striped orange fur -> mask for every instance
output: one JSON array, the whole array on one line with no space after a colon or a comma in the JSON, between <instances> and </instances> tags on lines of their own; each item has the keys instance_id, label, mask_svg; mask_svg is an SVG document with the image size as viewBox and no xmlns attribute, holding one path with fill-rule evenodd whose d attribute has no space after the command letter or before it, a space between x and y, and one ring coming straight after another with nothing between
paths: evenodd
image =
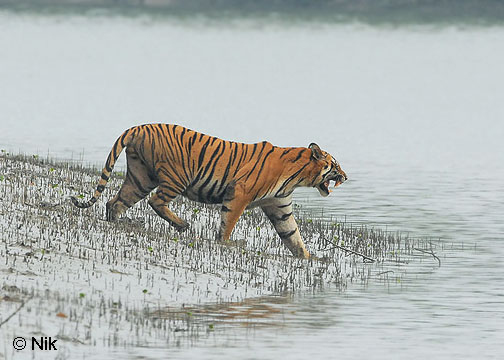
<instances>
[{"instance_id":1,"label":"striped orange fur","mask_svg":"<svg viewBox=\"0 0 504 360\"><path fill-rule=\"evenodd\" d=\"M87 208L95 203L105 188L117 159L126 147L127 163L126 178L118 194L107 203L107 220L112 221L127 209L156 189L155 193L149 198L149 203L156 213L181 232L189 226L186 222L170 211L167 204L179 195L204 203L222 204L219 240L227 241L238 219L245 209L260 206L272 223L284 244L296 256L306 258L310 256L302 240L292 213L292 193L296 187L316 187L323 197L328 195L330 181L334 181L336 186L348 179L336 159L313 143L308 147L277 147L267 142L249 144L227 141L200 133L177 125L159 124L147 124L129 128L117 139L109 154L93 197L88 202L80 202L74 197L70 198L78 208Z\"/></svg>"}]
</instances>

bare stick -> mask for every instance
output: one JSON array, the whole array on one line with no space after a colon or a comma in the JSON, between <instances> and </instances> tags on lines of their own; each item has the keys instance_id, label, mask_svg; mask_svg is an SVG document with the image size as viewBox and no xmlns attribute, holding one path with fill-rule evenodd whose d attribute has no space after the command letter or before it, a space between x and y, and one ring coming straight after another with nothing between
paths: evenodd
<instances>
[{"instance_id":1,"label":"bare stick","mask_svg":"<svg viewBox=\"0 0 504 360\"><path fill-rule=\"evenodd\" d=\"M31 297L25 301L22 301L21 305L10 315L3 321L0 323L0 327L6 323L15 315L24 307L27 301L31 300Z\"/></svg>"},{"instance_id":2,"label":"bare stick","mask_svg":"<svg viewBox=\"0 0 504 360\"><path fill-rule=\"evenodd\" d=\"M425 250L417 248L414 248L414 250L427 254L431 255L432 256L438 261L439 267L441 266L441 261L439 257L435 255L432 248L432 244L430 244L430 251Z\"/></svg>"},{"instance_id":3,"label":"bare stick","mask_svg":"<svg viewBox=\"0 0 504 360\"><path fill-rule=\"evenodd\" d=\"M366 260L369 262L374 262L377 260L358 252L351 249L340 246L329 240L326 241L326 242L334 247L324 249L324 251L328 251L336 248L355 255L360 256L366 261Z\"/></svg>"},{"instance_id":4,"label":"bare stick","mask_svg":"<svg viewBox=\"0 0 504 360\"><path fill-rule=\"evenodd\" d=\"M390 273L394 273L394 271L390 270L386 271L385 271L375 274L375 276L378 276Z\"/></svg>"}]
</instances>

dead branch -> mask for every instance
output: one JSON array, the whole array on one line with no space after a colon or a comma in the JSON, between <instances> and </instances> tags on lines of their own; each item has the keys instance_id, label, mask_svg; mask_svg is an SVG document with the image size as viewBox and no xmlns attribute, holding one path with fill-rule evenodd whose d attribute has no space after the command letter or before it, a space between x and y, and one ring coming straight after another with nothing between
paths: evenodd
<instances>
[{"instance_id":1,"label":"dead branch","mask_svg":"<svg viewBox=\"0 0 504 360\"><path fill-rule=\"evenodd\" d=\"M412 248L415 250L423 253L426 254L433 256L433 258L437 260L438 262L439 268L441 265L441 261L439 257L435 254L432 248L432 244L430 244L430 251L422 249L416 248Z\"/></svg>"},{"instance_id":2,"label":"dead branch","mask_svg":"<svg viewBox=\"0 0 504 360\"><path fill-rule=\"evenodd\" d=\"M386 271L380 272L376 274L375 275L375 276L379 276L384 275L390 273L394 273L394 271L390 270Z\"/></svg>"},{"instance_id":3,"label":"dead branch","mask_svg":"<svg viewBox=\"0 0 504 360\"><path fill-rule=\"evenodd\" d=\"M332 247L323 249L323 251L329 251L337 248L338 249L342 250L348 253L362 257L364 260L364 262L374 262L377 260L368 256L348 248L338 245L333 242L329 240L326 240L326 243L332 245Z\"/></svg>"},{"instance_id":4,"label":"dead branch","mask_svg":"<svg viewBox=\"0 0 504 360\"><path fill-rule=\"evenodd\" d=\"M29 300L31 300L31 297L25 301L23 300L20 306L10 315L4 320L0 323L0 327L6 323L22 309Z\"/></svg>"}]
</instances>

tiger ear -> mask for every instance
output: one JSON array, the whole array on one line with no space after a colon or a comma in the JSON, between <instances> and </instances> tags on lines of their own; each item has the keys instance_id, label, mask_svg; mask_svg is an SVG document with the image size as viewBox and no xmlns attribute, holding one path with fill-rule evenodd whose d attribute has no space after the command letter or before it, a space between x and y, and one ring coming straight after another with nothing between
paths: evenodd
<instances>
[{"instance_id":1,"label":"tiger ear","mask_svg":"<svg viewBox=\"0 0 504 360\"><path fill-rule=\"evenodd\" d=\"M309 146L309 150L310 148L312 152L312 156L315 160L319 160L323 158L323 156L322 152L320 148L317 144L313 143L312 142Z\"/></svg>"}]
</instances>

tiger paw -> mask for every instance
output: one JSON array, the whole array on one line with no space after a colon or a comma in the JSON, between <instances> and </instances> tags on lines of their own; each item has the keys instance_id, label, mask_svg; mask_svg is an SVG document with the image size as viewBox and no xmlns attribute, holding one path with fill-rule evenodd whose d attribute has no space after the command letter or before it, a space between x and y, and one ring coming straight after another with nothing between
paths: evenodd
<instances>
[{"instance_id":1,"label":"tiger paw","mask_svg":"<svg viewBox=\"0 0 504 360\"><path fill-rule=\"evenodd\" d=\"M310 260L324 263L328 263L332 260L330 258L326 256L320 257L316 256L312 254L310 254L309 259Z\"/></svg>"},{"instance_id":2,"label":"tiger paw","mask_svg":"<svg viewBox=\"0 0 504 360\"><path fill-rule=\"evenodd\" d=\"M189 226L189 224L188 223L184 221L182 224L173 224L177 231L179 232L183 232L187 230Z\"/></svg>"}]
</instances>

